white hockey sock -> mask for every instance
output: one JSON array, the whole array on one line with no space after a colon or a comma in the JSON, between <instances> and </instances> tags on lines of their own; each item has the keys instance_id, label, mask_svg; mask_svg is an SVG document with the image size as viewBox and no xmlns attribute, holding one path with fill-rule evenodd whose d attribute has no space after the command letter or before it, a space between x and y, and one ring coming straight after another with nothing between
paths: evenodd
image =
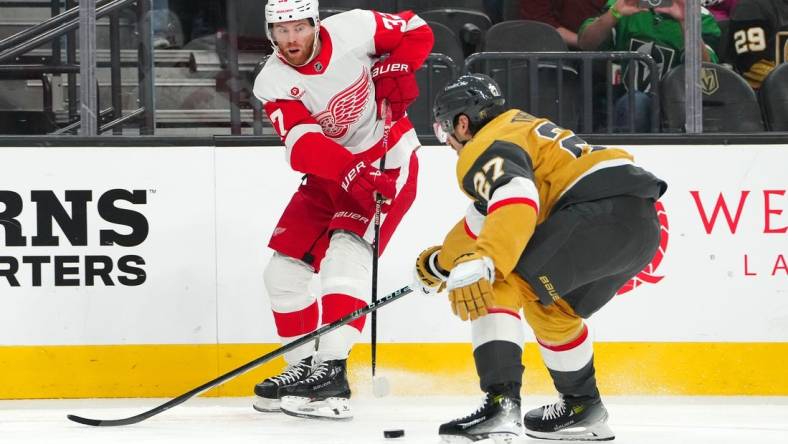
<instances>
[{"instance_id":1,"label":"white hockey sock","mask_svg":"<svg viewBox=\"0 0 788 444\"><path fill-rule=\"evenodd\" d=\"M312 268L301 261L280 254L275 252L264 272L264 280L277 328L282 344L287 344L296 340L313 331L317 328L319 317L319 308L315 297L309 292L309 285L314 274ZM294 364L314 353L315 343L312 341L286 353L284 357L289 364Z\"/></svg>"},{"instance_id":2,"label":"white hockey sock","mask_svg":"<svg viewBox=\"0 0 788 444\"><path fill-rule=\"evenodd\" d=\"M328 324L367 304L364 299L371 287L371 247L357 235L343 231L337 231L332 235L329 247L323 260L320 273L323 293L322 304L322 325ZM319 341L317 356L319 360L346 359L351 348L359 338L364 324L364 319L359 319L323 336Z\"/></svg>"}]
</instances>

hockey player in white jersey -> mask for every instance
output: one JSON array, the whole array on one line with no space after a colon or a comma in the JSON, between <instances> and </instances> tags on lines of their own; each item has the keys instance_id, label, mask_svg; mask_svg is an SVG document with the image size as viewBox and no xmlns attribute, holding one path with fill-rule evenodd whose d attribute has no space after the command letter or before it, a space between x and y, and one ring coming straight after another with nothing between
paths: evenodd
<instances>
[{"instance_id":1,"label":"hockey player in white jersey","mask_svg":"<svg viewBox=\"0 0 788 444\"><path fill-rule=\"evenodd\" d=\"M282 215L268 245L276 251L263 274L280 341L287 344L366 305L370 290L375 192L388 199L383 211L379 243L381 253L415 198L418 163L414 152L420 145L405 109L419 95L414 73L422 64L432 49L433 35L426 23L411 11L390 14L367 10L351 10L320 21L317 0L270 0L265 7L267 34L275 49L255 80L254 91L286 148L286 159L293 169L305 174L303 181ZM352 418L346 363L349 352L364 328L364 317L320 337L317 348L313 342L285 354L286 370L255 385L255 409L262 411L283 411L294 416L343 419ZM392 117L383 172L378 169L383 154L383 102L388 103ZM319 273L322 291L320 305L308 287L314 273Z\"/></svg>"}]
</instances>

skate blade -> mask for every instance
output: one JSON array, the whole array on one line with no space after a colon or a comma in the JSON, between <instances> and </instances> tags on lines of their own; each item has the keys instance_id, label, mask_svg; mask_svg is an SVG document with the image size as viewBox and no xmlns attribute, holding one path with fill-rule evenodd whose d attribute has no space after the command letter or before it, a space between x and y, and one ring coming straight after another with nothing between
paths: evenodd
<instances>
[{"instance_id":1,"label":"skate blade","mask_svg":"<svg viewBox=\"0 0 788 444\"><path fill-rule=\"evenodd\" d=\"M520 442L522 437L520 436L509 433L503 433L499 434L490 434L489 439L489 443L500 444L512 444Z\"/></svg>"},{"instance_id":2,"label":"skate blade","mask_svg":"<svg viewBox=\"0 0 788 444\"><path fill-rule=\"evenodd\" d=\"M310 398L290 396L282 397L280 407L283 412L291 416L312 419L337 420L349 420L353 418L353 414L349 402L349 398L328 398L324 400L311 400Z\"/></svg>"},{"instance_id":3,"label":"skate blade","mask_svg":"<svg viewBox=\"0 0 788 444\"><path fill-rule=\"evenodd\" d=\"M541 439L568 441L603 441L614 440L615 436L611 428L606 423L600 423L590 426L569 428L564 430L553 432L539 432L530 430L526 428L525 433L529 437Z\"/></svg>"},{"instance_id":4,"label":"skate blade","mask_svg":"<svg viewBox=\"0 0 788 444\"><path fill-rule=\"evenodd\" d=\"M276 413L281 412L280 404L280 400L278 399L263 398L259 396L256 396L253 403L252 407L257 411L265 413Z\"/></svg>"},{"instance_id":5,"label":"skate blade","mask_svg":"<svg viewBox=\"0 0 788 444\"><path fill-rule=\"evenodd\" d=\"M488 435L474 436L448 435L441 435L441 442L448 444L465 444L469 443L486 444L512 444L521 442L521 437L517 435L509 433L492 433Z\"/></svg>"}]
</instances>

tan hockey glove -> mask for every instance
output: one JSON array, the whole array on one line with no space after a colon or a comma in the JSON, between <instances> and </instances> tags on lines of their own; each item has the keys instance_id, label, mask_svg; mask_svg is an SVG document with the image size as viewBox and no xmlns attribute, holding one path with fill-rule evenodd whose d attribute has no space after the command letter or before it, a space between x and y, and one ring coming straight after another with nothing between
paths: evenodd
<instances>
[{"instance_id":1,"label":"tan hockey glove","mask_svg":"<svg viewBox=\"0 0 788 444\"><path fill-rule=\"evenodd\" d=\"M441 250L441 246L433 246L420 253L415 264L415 280L413 288L420 291L426 295L433 295L445 289L445 284L448 277L448 273L441 269L437 263L437 257Z\"/></svg>"},{"instance_id":2,"label":"tan hockey glove","mask_svg":"<svg viewBox=\"0 0 788 444\"><path fill-rule=\"evenodd\" d=\"M494 281L495 271L492 259L477 253L467 253L455 259L455 265L450 274L447 283L447 288L450 292L449 298L454 314L464 320L474 320L488 313L488 308L493 307L493 294L492 285Z\"/></svg>"}]
</instances>

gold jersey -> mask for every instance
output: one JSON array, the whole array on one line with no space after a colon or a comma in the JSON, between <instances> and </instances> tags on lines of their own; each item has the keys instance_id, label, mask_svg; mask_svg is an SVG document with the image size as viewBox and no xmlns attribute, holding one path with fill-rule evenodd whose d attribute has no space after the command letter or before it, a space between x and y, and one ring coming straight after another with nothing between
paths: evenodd
<instances>
[{"instance_id":1,"label":"gold jersey","mask_svg":"<svg viewBox=\"0 0 788 444\"><path fill-rule=\"evenodd\" d=\"M473 251L492 258L500 277L506 277L515 267L537 225L544 221L554 211L574 203L621 195L629 195L657 199L666 189L665 183L634 164L632 155L622 149L590 145L571 131L560 128L545 118L538 118L517 109L512 109L500 115L483 127L461 150L456 168L458 184L462 190L473 202L465 217L448 235L438 259L441 267L451 269L454 259L460 254Z\"/></svg>"}]
</instances>

